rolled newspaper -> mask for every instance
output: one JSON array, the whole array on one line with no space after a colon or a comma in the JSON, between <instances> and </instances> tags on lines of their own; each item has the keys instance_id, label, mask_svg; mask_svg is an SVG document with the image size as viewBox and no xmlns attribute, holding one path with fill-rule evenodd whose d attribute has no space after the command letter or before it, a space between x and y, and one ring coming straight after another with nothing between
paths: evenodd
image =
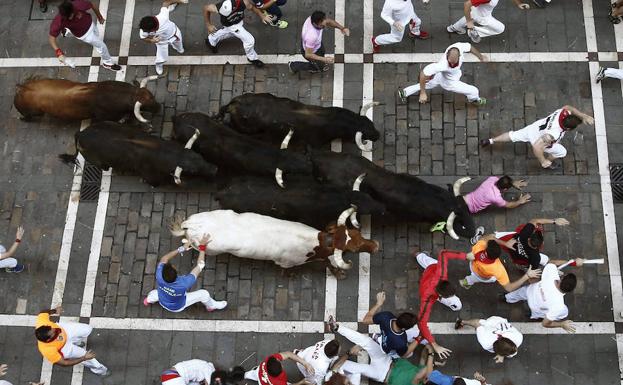
<instances>
[{"instance_id":1,"label":"rolled newspaper","mask_svg":"<svg viewBox=\"0 0 623 385\"><path fill-rule=\"evenodd\" d=\"M601 264L605 263L603 258L601 259L588 259L584 260L583 265L589 264ZM575 260L571 260L559 266L558 267L559 271L560 270L568 266L576 266L576 264Z\"/></svg>"}]
</instances>

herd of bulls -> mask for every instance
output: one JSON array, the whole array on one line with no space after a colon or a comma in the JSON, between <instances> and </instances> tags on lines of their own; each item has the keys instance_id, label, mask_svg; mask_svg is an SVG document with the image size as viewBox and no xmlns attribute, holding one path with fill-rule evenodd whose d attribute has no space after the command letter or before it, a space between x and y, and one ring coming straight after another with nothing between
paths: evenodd
<instances>
[{"instance_id":1,"label":"herd of bulls","mask_svg":"<svg viewBox=\"0 0 623 385\"><path fill-rule=\"evenodd\" d=\"M172 224L171 232L195 243L206 232L213 236L208 254L230 253L244 258L269 259L286 268L316 260L328 260L336 274L351 266L342 259L342 251L375 252L379 243L363 239L358 230L357 214L370 214L409 222L444 223L448 234L456 239L474 237L476 226L459 191L461 179L450 189L427 183L415 176L391 172L358 155L327 151L328 143L335 139L357 144L359 148L366 149L371 141L379 140L380 134L364 113L376 103L362 106L360 115L344 108L313 106L267 94L244 94L234 98L214 117L197 112L181 113L173 118L174 142L149 134L142 111L157 113L160 106L145 85L157 77L148 77L135 84L113 81L79 83L57 79L32 79L17 87L14 104L25 120L45 114L64 120L92 119L92 124L75 135L76 149L91 163L101 168L137 174L153 186L171 183L181 185L181 175L206 179L218 185L217 198L222 210L196 214ZM75 162L77 154L60 156L65 162Z\"/></svg>"}]
</instances>

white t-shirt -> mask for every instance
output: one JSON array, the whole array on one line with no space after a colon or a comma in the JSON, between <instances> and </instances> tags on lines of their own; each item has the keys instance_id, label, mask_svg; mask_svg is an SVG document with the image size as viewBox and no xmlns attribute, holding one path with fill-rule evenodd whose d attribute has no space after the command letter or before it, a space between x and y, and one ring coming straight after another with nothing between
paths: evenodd
<instances>
[{"instance_id":1,"label":"white t-shirt","mask_svg":"<svg viewBox=\"0 0 623 385\"><path fill-rule=\"evenodd\" d=\"M298 363L297 364L298 369L309 382L313 384L322 384L325 376L331 364L338 359L337 355L332 358L327 357L324 351L325 345L332 340L323 340L297 353L297 356L302 358L313 367L315 372L314 375L310 375L305 368L305 367Z\"/></svg>"},{"instance_id":2,"label":"white t-shirt","mask_svg":"<svg viewBox=\"0 0 623 385\"><path fill-rule=\"evenodd\" d=\"M545 266L542 272L541 280L528 286L527 291L528 304L532 312L532 318L546 318L552 321L562 320L568 316L568 309L564 302L564 294L556 287L555 282L560 280L557 267L550 263Z\"/></svg>"},{"instance_id":3,"label":"white t-shirt","mask_svg":"<svg viewBox=\"0 0 623 385\"><path fill-rule=\"evenodd\" d=\"M392 26L395 21L399 21L401 25L405 25L409 23L415 14L413 5L411 0L385 0L385 2L381 14L381 18Z\"/></svg>"},{"instance_id":4,"label":"white t-shirt","mask_svg":"<svg viewBox=\"0 0 623 385\"><path fill-rule=\"evenodd\" d=\"M476 6L472 6L471 11L472 17L488 18L492 14L493 10L497 5L499 0L489 0L491 1L485 3L481 3Z\"/></svg>"},{"instance_id":5,"label":"white t-shirt","mask_svg":"<svg viewBox=\"0 0 623 385\"><path fill-rule=\"evenodd\" d=\"M186 361L180 362L174 365L174 369L178 372L180 376L187 384L192 383L199 383L205 380L209 384L211 380L211 375L215 372L215 368L212 363L197 359L193 359Z\"/></svg>"},{"instance_id":6,"label":"white t-shirt","mask_svg":"<svg viewBox=\"0 0 623 385\"><path fill-rule=\"evenodd\" d=\"M168 7L162 7L159 14L155 16L159 23L157 31L153 32L145 32L141 29L139 33L140 38L143 39L149 37L158 37L161 43L166 43L173 38L177 30L177 26L169 19L169 11Z\"/></svg>"},{"instance_id":7,"label":"white t-shirt","mask_svg":"<svg viewBox=\"0 0 623 385\"><path fill-rule=\"evenodd\" d=\"M494 342L502 337L507 338L513 342L518 347L523 343L523 335L504 318L496 316L492 316L487 319L479 321L480 325L476 330L477 338L482 347L489 352L494 353L493 346ZM518 353L516 353L508 357L513 357Z\"/></svg>"},{"instance_id":8,"label":"white t-shirt","mask_svg":"<svg viewBox=\"0 0 623 385\"><path fill-rule=\"evenodd\" d=\"M0 380L0 385L13 385L9 382L4 380Z\"/></svg>"},{"instance_id":9,"label":"white t-shirt","mask_svg":"<svg viewBox=\"0 0 623 385\"><path fill-rule=\"evenodd\" d=\"M456 43L449 46L442 57L438 62L429 64L423 68L423 73L427 76L433 76L439 73L448 80L459 80L462 74L461 68L463 61L465 52L469 52L471 49L471 43ZM457 48L459 51L459 58L458 65L452 69L449 64L447 58L447 52L453 48Z\"/></svg>"}]
</instances>

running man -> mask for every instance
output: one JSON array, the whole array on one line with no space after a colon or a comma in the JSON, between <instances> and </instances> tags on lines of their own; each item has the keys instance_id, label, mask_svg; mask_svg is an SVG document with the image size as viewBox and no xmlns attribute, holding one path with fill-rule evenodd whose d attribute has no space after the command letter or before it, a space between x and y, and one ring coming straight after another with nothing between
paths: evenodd
<instances>
[{"instance_id":1,"label":"running man","mask_svg":"<svg viewBox=\"0 0 623 385\"><path fill-rule=\"evenodd\" d=\"M523 343L523 335L504 318L496 316L492 316L486 319L479 319L463 320L459 317L455 324L455 330L460 329L467 325L475 328L478 341L485 350L495 354L494 361L497 363L503 363L505 358L511 358L517 356L518 348Z\"/></svg>"},{"instance_id":2,"label":"running man","mask_svg":"<svg viewBox=\"0 0 623 385\"><path fill-rule=\"evenodd\" d=\"M486 62L487 58L477 49L468 43L456 43L449 46L446 50L443 57L437 62L429 64L420 72L419 79L419 84L415 84L398 90L398 96L402 103L406 103L408 97L419 92L419 103L425 103L429 100L426 91L437 87L438 86L448 91L462 94L466 96L469 102L482 106L486 104L487 100L480 97L478 88L460 81L462 74L461 67L463 63L465 53L469 52L475 55L482 62Z\"/></svg>"},{"instance_id":3,"label":"running man","mask_svg":"<svg viewBox=\"0 0 623 385\"><path fill-rule=\"evenodd\" d=\"M35 335L38 342L38 349L44 358L46 358L50 363L62 366L72 366L82 363L95 374L102 376L107 376L112 373L95 358L95 352L85 350L86 340L93 330L91 326L82 323L68 322L61 322L55 323L50 320L50 315L55 315L60 316L63 309L59 306L56 308L42 311L38 314L35 325Z\"/></svg>"},{"instance_id":4,"label":"running man","mask_svg":"<svg viewBox=\"0 0 623 385\"><path fill-rule=\"evenodd\" d=\"M493 36L503 33L505 29L505 25L494 17L493 18L492 12L497 5L499 0L468 0L464 2L464 16L456 22L447 27L447 31L451 33L463 34L467 33L473 43L479 43L482 37ZM530 8L529 4L522 3L521 0L513 0L514 4L520 9L525 10Z\"/></svg>"},{"instance_id":5,"label":"running man","mask_svg":"<svg viewBox=\"0 0 623 385\"><path fill-rule=\"evenodd\" d=\"M373 52L378 53L381 45L386 45L398 43L403 39L405 27L409 25L409 35L414 38L421 39L426 39L431 38L429 34L421 29L421 21L416 14L411 0L385 0L381 14L381 18L389 24L391 29L389 33L372 37Z\"/></svg>"},{"instance_id":6,"label":"running man","mask_svg":"<svg viewBox=\"0 0 623 385\"><path fill-rule=\"evenodd\" d=\"M114 62L105 43L99 35L98 29L92 17L88 11L92 10L96 16L99 23L103 24L105 19L95 4L91 1L79 0L64 0L58 7L58 13L54 18L50 26L48 39L50 44L55 51L56 56L62 63L66 63L66 58L64 53L57 43L57 39L60 34L64 36L73 36L82 41L94 47L101 57L101 66L112 71L117 71L122 70L120 66Z\"/></svg>"},{"instance_id":7,"label":"running man","mask_svg":"<svg viewBox=\"0 0 623 385\"><path fill-rule=\"evenodd\" d=\"M196 266L191 270L190 274L178 276L177 271L170 262L177 254L189 250L191 246L190 242L170 252L162 257L159 262L156 271L156 276L157 288L149 292L143 303L146 307L158 301L164 309L173 312L181 312L186 308L200 301L208 312L224 309L227 305L227 301L216 301L212 298L207 290L203 289L191 292L188 292L196 282L199 275L205 266L205 254L207 245L210 241L209 235L205 234L199 242L199 254Z\"/></svg>"},{"instance_id":8,"label":"running man","mask_svg":"<svg viewBox=\"0 0 623 385\"><path fill-rule=\"evenodd\" d=\"M141 19L139 35L142 40L149 43L154 43L156 46L155 68L158 75L162 75L164 71L164 63L169 59L169 44L180 54L184 53L182 34L177 25L169 19L170 12L175 9L176 4L187 4L189 0L165 0L162 4L159 14L154 16L146 16Z\"/></svg>"},{"instance_id":9,"label":"running man","mask_svg":"<svg viewBox=\"0 0 623 385\"><path fill-rule=\"evenodd\" d=\"M287 0L253 0L256 7L260 10L265 14L268 14L271 18L271 22L268 24L279 29L284 29L288 27L288 22L282 19L283 14L280 7L284 6L287 2Z\"/></svg>"},{"instance_id":10,"label":"running man","mask_svg":"<svg viewBox=\"0 0 623 385\"><path fill-rule=\"evenodd\" d=\"M521 142L530 143L535 156L543 168L550 168L554 159L566 157L567 151L564 146L560 143L566 132L571 131L581 124L594 125L594 119L590 116L569 105L565 105L548 116L537 121L517 131L510 131L493 138L480 140L480 146L485 147L495 143L508 142Z\"/></svg>"}]
</instances>

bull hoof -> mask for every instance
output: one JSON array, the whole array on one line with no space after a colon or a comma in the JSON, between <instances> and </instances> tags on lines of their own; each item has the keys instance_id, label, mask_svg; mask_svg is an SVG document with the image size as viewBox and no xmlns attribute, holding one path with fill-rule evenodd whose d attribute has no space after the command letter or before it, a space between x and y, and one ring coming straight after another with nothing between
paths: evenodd
<instances>
[{"instance_id":1,"label":"bull hoof","mask_svg":"<svg viewBox=\"0 0 623 385\"><path fill-rule=\"evenodd\" d=\"M346 278L346 272L331 265L328 266L328 267L331 272L337 280L341 280Z\"/></svg>"}]
</instances>

